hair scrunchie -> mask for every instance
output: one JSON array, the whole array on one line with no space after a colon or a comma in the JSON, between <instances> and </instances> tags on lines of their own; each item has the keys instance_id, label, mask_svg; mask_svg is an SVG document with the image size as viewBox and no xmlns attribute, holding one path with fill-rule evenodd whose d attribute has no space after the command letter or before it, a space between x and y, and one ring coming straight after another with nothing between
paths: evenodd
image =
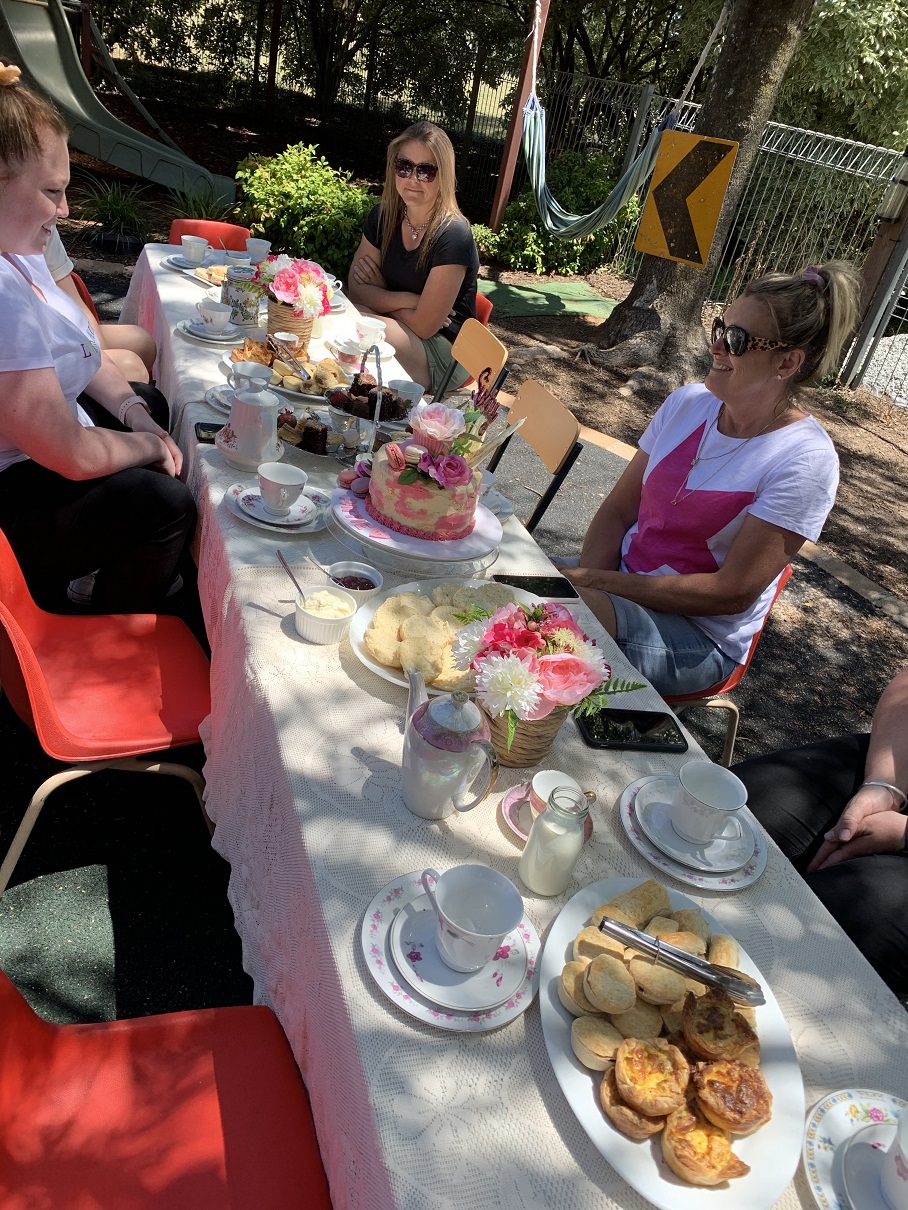
<instances>
[{"instance_id":1,"label":"hair scrunchie","mask_svg":"<svg viewBox=\"0 0 908 1210\"><path fill-rule=\"evenodd\" d=\"M5 87L11 87L16 86L19 82L21 74L20 68L15 65L7 65L0 67L0 86Z\"/></svg>"},{"instance_id":2,"label":"hair scrunchie","mask_svg":"<svg viewBox=\"0 0 908 1210\"><path fill-rule=\"evenodd\" d=\"M825 293L826 288L826 282L818 270L815 266L809 265L800 274L801 278L819 294Z\"/></svg>"}]
</instances>

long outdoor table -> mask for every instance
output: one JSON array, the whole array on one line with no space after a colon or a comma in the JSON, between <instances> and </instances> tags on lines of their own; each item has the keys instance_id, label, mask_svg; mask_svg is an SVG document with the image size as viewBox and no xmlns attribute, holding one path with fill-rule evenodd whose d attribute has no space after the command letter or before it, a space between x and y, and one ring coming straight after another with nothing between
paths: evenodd
<instances>
[{"instance_id":1,"label":"long outdoor table","mask_svg":"<svg viewBox=\"0 0 908 1210\"><path fill-rule=\"evenodd\" d=\"M562 728L547 764L565 770L598 795L592 832L566 894L547 900L525 892L517 872L519 850L496 811L505 792L526 777L523 770L503 769L495 793L475 811L434 824L416 817L402 804L399 768L407 693L362 666L346 640L338 647L312 646L295 637L292 589L273 556L281 546L301 581L316 582L320 575L301 558L305 547L323 564L351 554L328 530L306 539L271 535L248 526L228 510L222 494L231 483L252 479L228 468L214 448L195 444L191 421L215 416L200 400L205 387L222 379L205 349L194 359L175 343L183 339L162 325L154 328L164 365L172 367L185 416L180 438L200 512L200 585L212 642L212 714L205 728L207 808L216 825L213 844L231 865L229 895L257 1001L272 1005L287 1033L307 1084L335 1206L370 1208L641 1209L649 1204L617 1175L588 1139L558 1088L545 1049L537 1003L503 1029L481 1034L443 1032L407 1016L378 991L367 969L359 937L364 911L377 892L399 874L473 861L491 864L521 887L529 916L541 935L576 889L608 875L674 880L648 866L627 839L612 807L624 787L642 774L674 771L699 750L692 740L689 755L598 752L584 746L572 722ZM908 1015L771 842L766 872L756 884L738 893L715 894L680 886L740 940L780 1002L797 1048L808 1105L838 1087L864 1087L908 1095ZM507 520L498 568L514 572L546 570L549 562L517 520ZM171 277L147 264L132 289L150 297L159 289L169 323L175 314ZM636 675L587 610L575 611L620 676ZM289 450L286 456L307 469L315 486L331 487L337 464ZM801 1169L776 1205L808 1209L813 1203ZM626 697L621 704L657 709L662 701L647 687ZM386 588L417 577L387 573Z\"/></svg>"}]
</instances>

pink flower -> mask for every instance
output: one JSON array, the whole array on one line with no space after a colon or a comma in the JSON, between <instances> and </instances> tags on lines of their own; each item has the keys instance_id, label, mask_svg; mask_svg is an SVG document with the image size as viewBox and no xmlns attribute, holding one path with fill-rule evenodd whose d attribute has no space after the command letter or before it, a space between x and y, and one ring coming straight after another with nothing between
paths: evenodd
<instances>
[{"instance_id":1,"label":"pink flower","mask_svg":"<svg viewBox=\"0 0 908 1210\"><path fill-rule=\"evenodd\" d=\"M470 483L473 477L474 472L464 458L458 455L446 455L435 459L432 466L427 473L444 488L449 489Z\"/></svg>"},{"instance_id":2,"label":"pink flower","mask_svg":"<svg viewBox=\"0 0 908 1210\"><path fill-rule=\"evenodd\" d=\"M575 705L588 696L603 682L600 674L585 661L574 655L568 654L543 655L538 659L541 687L544 698L556 705Z\"/></svg>"},{"instance_id":3,"label":"pink flower","mask_svg":"<svg viewBox=\"0 0 908 1210\"><path fill-rule=\"evenodd\" d=\"M281 270L275 275L272 286L273 293L277 299L288 304L296 301L300 291L300 279L298 273L292 268L286 268Z\"/></svg>"},{"instance_id":4,"label":"pink flower","mask_svg":"<svg viewBox=\"0 0 908 1210\"><path fill-rule=\"evenodd\" d=\"M885 1118L885 1114L878 1108L874 1107L869 1110L869 1117L876 1122L882 1122Z\"/></svg>"},{"instance_id":5,"label":"pink flower","mask_svg":"<svg viewBox=\"0 0 908 1210\"><path fill-rule=\"evenodd\" d=\"M385 446L388 462L392 470L399 472L404 470L407 464L404 454L400 447L397 443L389 443Z\"/></svg>"},{"instance_id":6,"label":"pink flower","mask_svg":"<svg viewBox=\"0 0 908 1210\"><path fill-rule=\"evenodd\" d=\"M458 409L448 407L440 403L419 403L410 412L409 421L414 432L420 431L430 437L442 442L451 441L465 429L464 414Z\"/></svg>"},{"instance_id":7,"label":"pink flower","mask_svg":"<svg viewBox=\"0 0 908 1210\"><path fill-rule=\"evenodd\" d=\"M548 633L555 629L566 629L581 639L586 639L586 636L568 609L559 604L550 603L545 606L546 615L543 624L544 633Z\"/></svg>"}]
</instances>

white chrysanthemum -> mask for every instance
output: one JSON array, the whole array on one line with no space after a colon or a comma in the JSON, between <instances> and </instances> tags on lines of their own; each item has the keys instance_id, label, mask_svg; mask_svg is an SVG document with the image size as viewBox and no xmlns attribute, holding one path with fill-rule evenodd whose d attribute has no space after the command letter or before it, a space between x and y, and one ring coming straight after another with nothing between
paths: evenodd
<instances>
[{"instance_id":1,"label":"white chrysanthemum","mask_svg":"<svg viewBox=\"0 0 908 1210\"><path fill-rule=\"evenodd\" d=\"M293 263L293 258L286 254L281 254L273 261L268 263L268 271L272 276L284 269L289 268Z\"/></svg>"},{"instance_id":2,"label":"white chrysanthemum","mask_svg":"<svg viewBox=\"0 0 908 1210\"><path fill-rule=\"evenodd\" d=\"M483 637L489 624L488 619L480 619L469 624L459 631L452 642L452 656L457 669L464 671L468 669L482 645Z\"/></svg>"},{"instance_id":3,"label":"white chrysanthemum","mask_svg":"<svg viewBox=\"0 0 908 1210\"><path fill-rule=\"evenodd\" d=\"M590 664L604 679L610 675L610 669L601 650L591 642L580 640L575 637L573 650L576 655Z\"/></svg>"},{"instance_id":4,"label":"white chrysanthemum","mask_svg":"<svg viewBox=\"0 0 908 1210\"><path fill-rule=\"evenodd\" d=\"M320 288L313 284L303 284L300 289L298 299L294 306L295 312L302 312L307 318L314 318L320 314L322 305L322 294Z\"/></svg>"},{"instance_id":5,"label":"white chrysanthemum","mask_svg":"<svg viewBox=\"0 0 908 1210\"><path fill-rule=\"evenodd\" d=\"M538 678L531 669L527 661L512 655L492 655L484 660L476 678L477 694L490 714L497 717L511 710L520 718L525 718L537 708L541 695Z\"/></svg>"}]
</instances>

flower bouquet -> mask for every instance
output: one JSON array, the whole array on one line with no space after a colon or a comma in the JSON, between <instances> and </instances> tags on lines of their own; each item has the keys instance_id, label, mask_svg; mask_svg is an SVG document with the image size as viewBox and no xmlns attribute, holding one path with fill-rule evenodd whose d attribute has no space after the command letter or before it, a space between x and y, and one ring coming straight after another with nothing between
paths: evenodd
<instances>
[{"instance_id":1,"label":"flower bouquet","mask_svg":"<svg viewBox=\"0 0 908 1210\"><path fill-rule=\"evenodd\" d=\"M305 348L301 350L304 357L314 320L329 313L332 293L325 271L314 262L282 254L269 257L259 265L250 283L268 299L268 333L284 330L297 334Z\"/></svg>"},{"instance_id":2,"label":"flower bouquet","mask_svg":"<svg viewBox=\"0 0 908 1210\"><path fill-rule=\"evenodd\" d=\"M474 441L468 434L464 412L440 403L419 402L409 413L408 422L413 433L413 443L424 451L416 461L407 458L407 452L396 444L388 444L387 453L391 468L400 472L398 482L402 484L413 483L420 479L441 489L449 489L472 482L474 472L465 456Z\"/></svg>"},{"instance_id":3,"label":"flower bouquet","mask_svg":"<svg viewBox=\"0 0 908 1210\"><path fill-rule=\"evenodd\" d=\"M468 623L455 637L452 650L455 665L462 671L473 669L476 679L475 696L493 724L493 743L496 737L495 719L505 743L499 754L506 764L534 764L545 755L568 713L587 714L606 707L610 696L644 687L642 683L612 677L611 670L595 643L584 633L569 610L559 604L546 602L534 607L511 603L490 615L478 609L462 618ZM514 760L509 759L519 729L524 741Z\"/></svg>"}]
</instances>

